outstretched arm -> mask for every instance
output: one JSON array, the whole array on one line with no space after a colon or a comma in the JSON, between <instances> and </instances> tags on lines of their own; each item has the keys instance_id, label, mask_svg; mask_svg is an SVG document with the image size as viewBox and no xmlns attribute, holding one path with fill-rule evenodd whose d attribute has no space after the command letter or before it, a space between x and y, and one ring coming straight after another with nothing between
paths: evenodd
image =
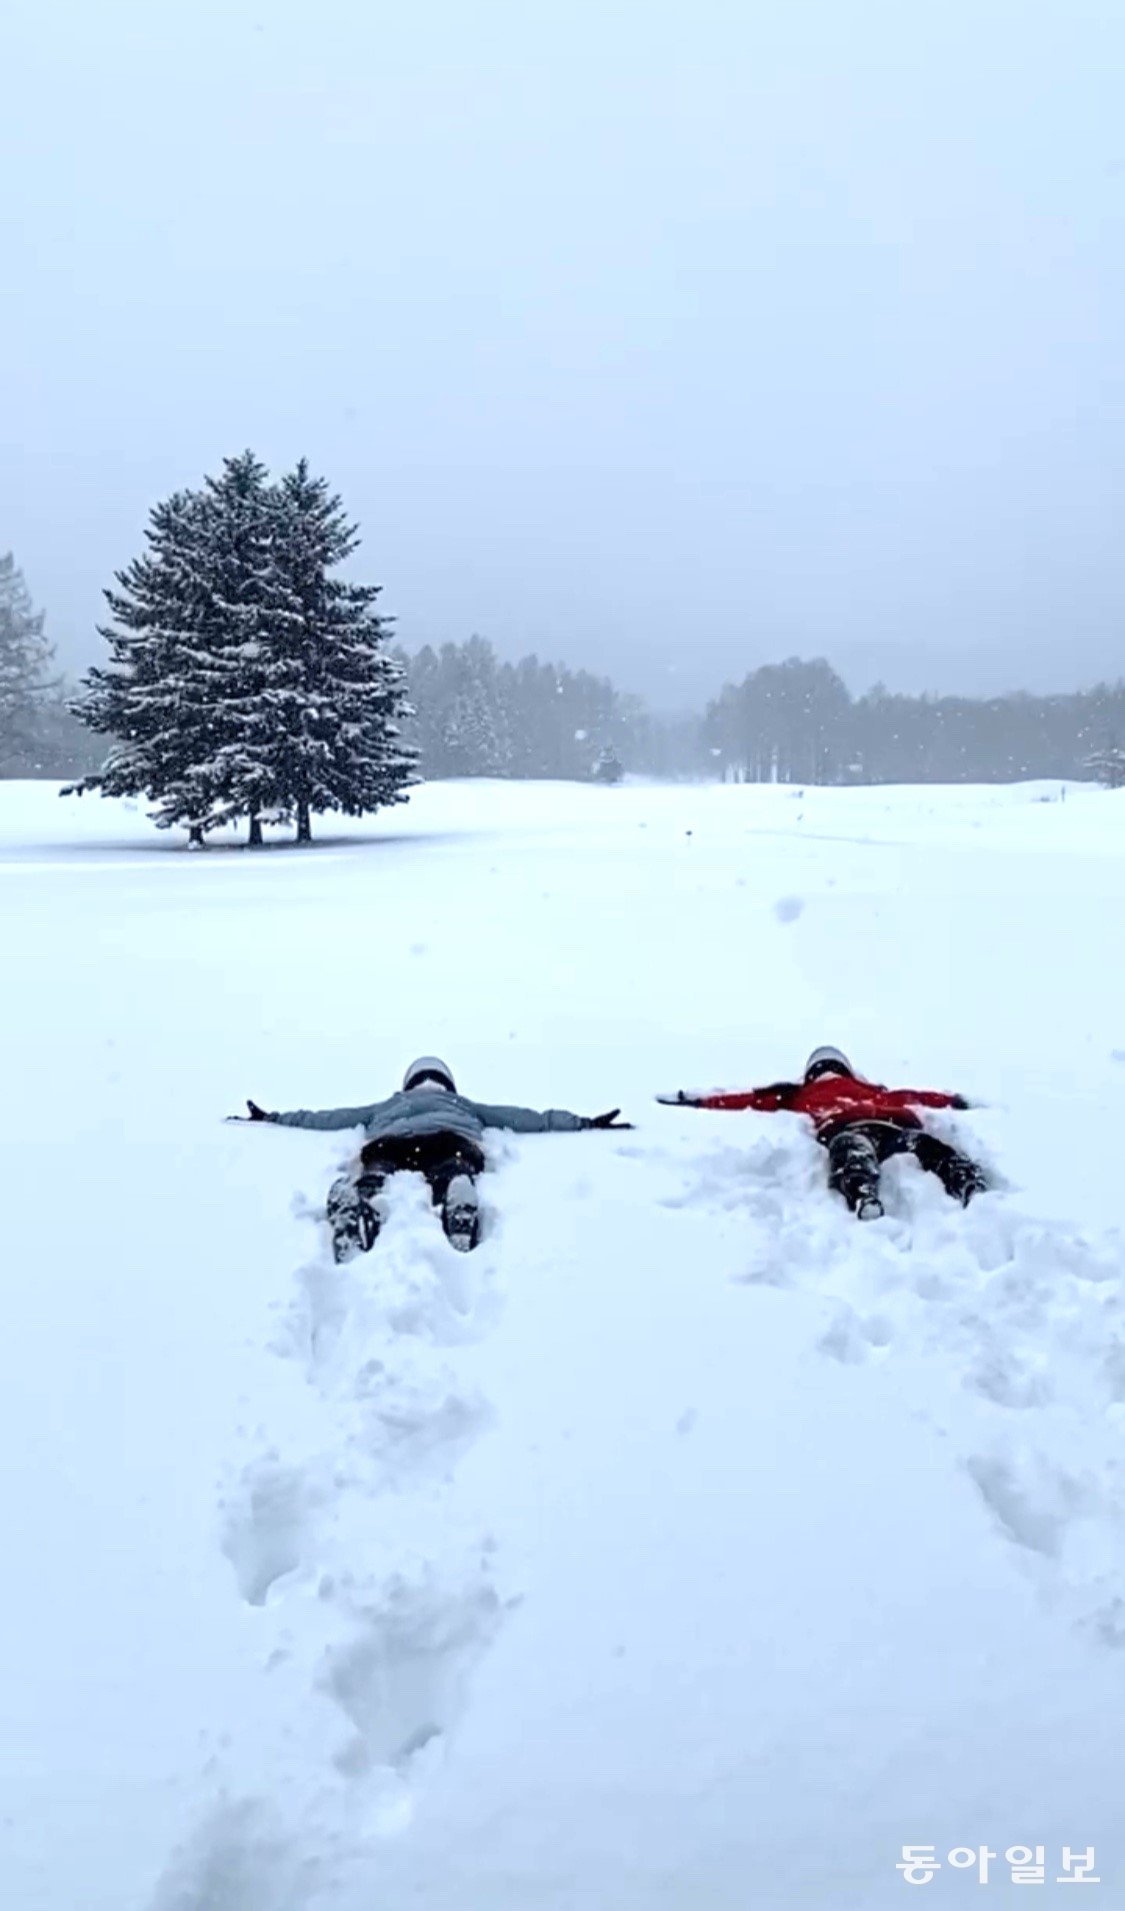
<instances>
[{"instance_id":1,"label":"outstretched arm","mask_svg":"<svg viewBox=\"0 0 1125 1911\"><path fill-rule=\"evenodd\" d=\"M616 1109L595 1117L586 1117L566 1110L552 1109L540 1111L524 1107L471 1103L472 1108L485 1127L525 1133L558 1132L576 1132L598 1127L627 1127L631 1124L617 1122L616 1118L620 1111Z\"/></svg>"},{"instance_id":2,"label":"outstretched arm","mask_svg":"<svg viewBox=\"0 0 1125 1911\"><path fill-rule=\"evenodd\" d=\"M678 1105L709 1109L734 1110L753 1110L761 1112L775 1112L788 1108L795 1088L794 1084L780 1083L771 1086L744 1091L721 1092L706 1094L678 1091L674 1094L658 1095L655 1099L667 1105Z\"/></svg>"},{"instance_id":3,"label":"outstretched arm","mask_svg":"<svg viewBox=\"0 0 1125 1911\"><path fill-rule=\"evenodd\" d=\"M252 1101L247 1101L249 1113L246 1117L228 1117L229 1120L263 1121L281 1125L326 1131L346 1129L365 1125L382 1104L375 1104L364 1107L330 1109L321 1111L299 1110L280 1112L265 1111Z\"/></svg>"},{"instance_id":4,"label":"outstretched arm","mask_svg":"<svg viewBox=\"0 0 1125 1911\"><path fill-rule=\"evenodd\" d=\"M890 1098L898 1105L904 1107L918 1106L939 1109L950 1108L958 1110L967 1109L970 1105L963 1096L939 1091L897 1090L892 1093Z\"/></svg>"},{"instance_id":5,"label":"outstretched arm","mask_svg":"<svg viewBox=\"0 0 1125 1911\"><path fill-rule=\"evenodd\" d=\"M346 1107L318 1111L302 1110L275 1113L270 1117L276 1124L302 1128L328 1131L346 1129L366 1125L382 1103L358 1107Z\"/></svg>"}]
</instances>

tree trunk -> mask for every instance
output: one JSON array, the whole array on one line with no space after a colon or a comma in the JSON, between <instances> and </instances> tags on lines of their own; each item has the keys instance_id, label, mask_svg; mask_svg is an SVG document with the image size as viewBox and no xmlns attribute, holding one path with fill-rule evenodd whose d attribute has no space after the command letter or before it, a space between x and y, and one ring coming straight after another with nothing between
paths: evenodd
<instances>
[{"instance_id":1,"label":"tree trunk","mask_svg":"<svg viewBox=\"0 0 1125 1911\"><path fill-rule=\"evenodd\" d=\"M204 846L204 838L202 825L197 824L189 826L189 848L201 850Z\"/></svg>"},{"instance_id":2,"label":"tree trunk","mask_svg":"<svg viewBox=\"0 0 1125 1911\"><path fill-rule=\"evenodd\" d=\"M298 844L306 844L312 842L310 806L306 800L299 800L297 806L297 833L296 840Z\"/></svg>"},{"instance_id":3,"label":"tree trunk","mask_svg":"<svg viewBox=\"0 0 1125 1911\"><path fill-rule=\"evenodd\" d=\"M252 814L249 819L249 833L247 847L258 848L263 847L262 827L260 817L256 814Z\"/></svg>"}]
</instances>

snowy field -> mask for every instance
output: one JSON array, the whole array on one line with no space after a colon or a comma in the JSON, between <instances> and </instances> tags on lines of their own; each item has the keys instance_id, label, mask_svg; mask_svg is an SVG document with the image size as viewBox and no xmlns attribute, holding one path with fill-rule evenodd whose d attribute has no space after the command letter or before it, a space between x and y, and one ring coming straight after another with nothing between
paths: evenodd
<instances>
[{"instance_id":1,"label":"snowy field","mask_svg":"<svg viewBox=\"0 0 1125 1911\"><path fill-rule=\"evenodd\" d=\"M889 790L467 784L430 787L367 826L324 825L318 847L186 854L133 809L0 784L4 1054L0 1451L5 1568L0 1593L0 1903L26 1911L856 1911L912 1900L949 1907L977 1902L980 1871L948 1864L952 1847L993 1850L988 1890L1011 1894L1007 1847L1042 1845L1051 1902L1066 1846L1096 1849L1097 1904L1125 1903L1125 1316L1125 798L1085 787ZM452 1254L413 1179L397 1186L389 1228L371 1256L334 1269L315 1213L350 1137L222 1125L248 1094L272 1108L372 1101L424 1050L446 1054L469 1095L596 1112L620 1103L637 1132L496 1139L487 1240L474 1257ZM981 1106L940 1122L987 1161L1003 1185L963 1213L908 1161L887 1168L888 1218L859 1228L824 1188L824 1160L796 1119L657 1108L653 1092L790 1077L820 1041L841 1043L867 1072L903 1085L957 1088ZM895 1870L905 1844L932 1846L943 1867L921 1888Z\"/></svg>"}]
</instances>

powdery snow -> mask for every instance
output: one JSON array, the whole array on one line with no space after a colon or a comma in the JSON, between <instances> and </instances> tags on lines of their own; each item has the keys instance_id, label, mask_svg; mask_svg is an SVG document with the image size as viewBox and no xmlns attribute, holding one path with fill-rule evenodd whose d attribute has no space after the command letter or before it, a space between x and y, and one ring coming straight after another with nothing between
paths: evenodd
<instances>
[{"instance_id":1,"label":"powdery snow","mask_svg":"<svg viewBox=\"0 0 1125 1911\"><path fill-rule=\"evenodd\" d=\"M383 820L325 829L313 851L181 853L131 808L0 784L0 878L7 890L3 1261L9 1302L0 1360L6 1574L0 1600L0 1875L5 1903L39 1911L740 1911L757 1904L841 1911L903 1900L902 1846L990 1846L995 1890L1009 1891L1005 1847L1044 1844L1052 1893L1064 1846L1096 1846L1103 1904L1125 1885L1117 1748L1125 1689L1125 1344L1120 1139L1125 1130L1125 798L1080 786L883 790L468 784L427 787ZM486 1241L473 1257L453 1255L413 1178L397 1183L375 1253L336 1270L315 1217L350 1137L221 1125L249 1093L269 1107L373 1100L418 1050L445 1052L469 1094L592 1111L622 1103L636 1133L495 1139ZM1003 1183L964 1214L907 1160L888 1165L886 1221L858 1228L823 1187L824 1160L797 1120L655 1107L656 1089L743 1085L791 1074L820 1040L895 1082L959 1088L982 1106L948 1119ZM945 1862L923 1902L954 1905L980 1887Z\"/></svg>"}]
</instances>

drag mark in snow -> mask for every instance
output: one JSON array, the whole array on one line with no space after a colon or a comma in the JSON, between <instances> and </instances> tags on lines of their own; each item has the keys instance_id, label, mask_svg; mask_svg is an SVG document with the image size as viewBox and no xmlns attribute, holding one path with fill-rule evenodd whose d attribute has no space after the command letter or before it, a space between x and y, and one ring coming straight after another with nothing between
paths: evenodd
<instances>
[{"instance_id":1,"label":"drag mark in snow","mask_svg":"<svg viewBox=\"0 0 1125 1911\"><path fill-rule=\"evenodd\" d=\"M717 1148L696 1160L696 1184L686 1197L736 1214L748 1237L742 1282L811 1292L822 1298L827 1318L816 1340L821 1353L856 1369L880 1367L880 1384L900 1385L907 1374L911 1406L945 1436L995 1528L1014 1549L1013 1563L1034 1574L1045 1599L1093 1638L1113 1646L1125 1645L1125 1466L1120 1455L1125 1409L1125 1238L1116 1230L1090 1236L1022 1213L1011 1194L989 1193L962 1211L911 1160L892 1160L884 1171L887 1220L865 1226L854 1222L824 1184L821 1154L795 1125L779 1146L776 1127L743 1149Z\"/></svg>"},{"instance_id":2,"label":"drag mark in snow","mask_svg":"<svg viewBox=\"0 0 1125 1911\"><path fill-rule=\"evenodd\" d=\"M297 1744L314 1737L323 1761L319 1795L309 1801L306 1780L285 1772L259 1800L225 1796L163 1879L153 1911L288 1911L312 1903L325 1851L345 1866L377 1863L378 1842L410 1822L414 1794L465 1706L470 1675L502 1623L505 1605L494 1578L495 1543L484 1526L451 1502L450 1480L457 1461L491 1419L486 1403L457 1375L455 1353L478 1337L493 1319L492 1260L487 1244L470 1256L456 1254L445 1240L422 1182L403 1175L387 1196L388 1217L374 1252L338 1268L324 1252L298 1272L296 1293L269 1345L303 1376L307 1412L299 1445L290 1424L245 1463L222 1492L220 1542L242 1599L260 1615L262 1679L284 1683L288 1721L283 1734Z\"/></svg>"}]
</instances>

